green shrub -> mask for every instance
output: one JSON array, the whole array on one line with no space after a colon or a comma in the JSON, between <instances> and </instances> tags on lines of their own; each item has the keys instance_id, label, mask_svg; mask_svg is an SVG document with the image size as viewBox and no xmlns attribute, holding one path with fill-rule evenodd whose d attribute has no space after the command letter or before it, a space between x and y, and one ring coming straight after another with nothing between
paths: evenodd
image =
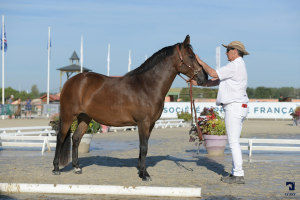
<instances>
[{"instance_id":1,"label":"green shrub","mask_svg":"<svg viewBox=\"0 0 300 200\"><path fill-rule=\"evenodd\" d=\"M87 130L86 133L91 134L96 133L101 131L101 125L97 122L93 120L90 121L92 122L90 122ZM76 130L78 126L78 121L76 120L72 123L71 127L71 131L73 134Z\"/></svg>"},{"instance_id":2,"label":"green shrub","mask_svg":"<svg viewBox=\"0 0 300 200\"><path fill-rule=\"evenodd\" d=\"M95 121L93 119L89 124L88 128L86 132L86 133L91 134L96 133L101 131L101 125ZM54 117L53 117L51 121L49 123L50 126L52 126L52 129L56 131L56 133L58 133L59 125L59 118L60 117L56 116ZM78 121L76 120L72 123L71 127L71 131L73 134L76 130L78 126Z\"/></svg>"},{"instance_id":3,"label":"green shrub","mask_svg":"<svg viewBox=\"0 0 300 200\"><path fill-rule=\"evenodd\" d=\"M186 112L180 112L182 113L177 113L178 120L179 119L184 119L184 121L187 121L192 120L192 115L190 113Z\"/></svg>"}]
</instances>

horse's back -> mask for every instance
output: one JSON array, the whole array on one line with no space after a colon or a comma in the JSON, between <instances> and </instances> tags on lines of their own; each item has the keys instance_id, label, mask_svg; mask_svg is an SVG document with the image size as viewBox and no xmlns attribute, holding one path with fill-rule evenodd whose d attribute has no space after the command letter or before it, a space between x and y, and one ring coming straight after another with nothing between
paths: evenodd
<instances>
[{"instance_id":1,"label":"horse's back","mask_svg":"<svg viewBox=\"0 0 300 200\"><path fill-rule=\"evenodd\" d=\"M91 82L87 79L91 79L94 82L98 82L98 84L102 82L103 82L105 76L100 74L92 73L88 72L90 73L82 73L78 74L71 78L65 83L61 92L61 100L64 101L64 99L72 97L79 95L78 93L84 92L83 91L87 85L88 82Z\"/></svg>"},{"instance_id":2,"label":"horse's back","mask_svg":"<svg viewBox=\"0 0 300 200\"><path fill-rule=\"evenodd\" d=\"M124 99L124 95L123 97L122 94L127 94L122 86L119 86L125 84L122 77L109 77L104 75L91 72L86 73L81 73L73 77L66 82L61 93L61 97L60 101L61 105L61 112L63 116L69 115L76 116L80 114L80 113L84 113L100 122L104 120L103 118L109 119L118 113L120 109L116 109L119 101Z\"/></svg>"},{"instance_id":3,"label":"horse's back","mask_svg":"<svg viewBox=\"0 0 300 200\"><path fill-rule=\"evenodd\" d=\"M64 109L68 107L72 107L72 110L74 110L74 112L78 112L78 110L82 109L82 105L86 99L90 97L93 91L97 90L105 81L108 77L103 75L89 72L87 73L81 73L71 78L65 83L63 88L61 92L60 100L61 106L61 111L64 112Z\"/></svg>"}]
</instances>

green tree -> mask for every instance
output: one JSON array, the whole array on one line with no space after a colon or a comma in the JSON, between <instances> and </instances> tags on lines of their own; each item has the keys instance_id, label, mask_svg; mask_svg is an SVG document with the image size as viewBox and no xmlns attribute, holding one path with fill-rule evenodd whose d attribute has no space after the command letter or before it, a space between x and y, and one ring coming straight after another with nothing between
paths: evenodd
<instances>
[{"instance_id":1,"label":"green tree","mask_svg":"<svg viewBox=\"0 0 300 200\"><path fill-rule=\"evenodd\" d=\"M294 88L292 87L281 87L283 88L279 88L277 94L279 98L279 95L282 95L284 97L293 97L295 98L294 92Z\"/></svg>"},{"instance_id":2,"label":"green tree","mask_svg":"<svg viewBox=\"0 0 300 200\"><path fill-rule=\"evenodd\" d=\"M216 98L218 90L214 88L205 88L193 87L192 92L193 94L193 98ZM182 88L182 89L179 96L184 101L190 101L190 88Z\"/></svg>"},{"instance_id":3,"label":"green tree","mask_svg":"<svg viewBox=\"0 0 300 200\"><path fill-rule=\"evenodd\" d=\"M33 85L31 89L31 98L36 98L40 97L39 91L37 87L37 85Z\"/></svg>"},{"instance_id":4,"label":"green tree","mask_svg":"<svg viewBox=\"0 0 300 200\"><path fill-rule=\"evenodd\" d=\"M255 89L254 88L250 88L248 87L246 92L247 92L248 97L251 98L255 98Z\"/></svg>"},{"instance_id":5,"label":"green tree","mask_svg":"<svg viewBox=\"0 0 300 200\"><path fill-rule=\"evenodd\" d=\"M5 103L7 103L7 101L10 97L10 95L13 95L15 100L18 96L17 93L18 95L18 91L17 91L10 87L8 87L4 89L5 97L4 95ZM1 89L0 95L1 105L2 103L2 87Z\"/></svg>"},{"instance_id":6,"label":"green tree","mask_svg":"<svg viewBox=\"0 0 300 200\"><path fill-rule=\"evenodd\" d=\"M261 87L257 87L255 91L255 98L272 98L272 92L270 88Z\"/></svg>"}]
</instances>

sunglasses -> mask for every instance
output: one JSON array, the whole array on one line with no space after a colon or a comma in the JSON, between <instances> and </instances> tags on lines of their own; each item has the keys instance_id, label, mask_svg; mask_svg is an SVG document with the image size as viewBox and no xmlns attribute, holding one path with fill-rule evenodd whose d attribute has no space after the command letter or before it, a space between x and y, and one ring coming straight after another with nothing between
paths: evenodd
<instances>
[{"instance_id":1,"label":"sunglasses","mask_svg":"<svg viewBox=\"0 0 300 200\"><path fill-rule=\"evenodd\" d=\"M234 50L234 48L227 48L226 54L227 53L231 50Z\"/></svg>"}]
</instances>

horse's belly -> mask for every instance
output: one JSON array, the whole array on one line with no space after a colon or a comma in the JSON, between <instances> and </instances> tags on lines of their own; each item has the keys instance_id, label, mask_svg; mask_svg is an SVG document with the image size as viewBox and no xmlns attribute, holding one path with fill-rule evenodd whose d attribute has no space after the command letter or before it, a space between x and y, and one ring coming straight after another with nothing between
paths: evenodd
<instances>
[{"instance_id":1,"label":"horse's belly","mask_svg":"<svg viewBox=\"0 0 300 200\"><path fill-rule=\"evenodd\" d=\"M96 121L101 124L111 126L127 126L136 125L136 123L134 119L131 114L121 109L106 109L104 108L100 110L102 111L96 112L98 114L91 114L90 117L91 117ZM95 111L92 112L95 113Z\"/></svg>"}]
</instances>

